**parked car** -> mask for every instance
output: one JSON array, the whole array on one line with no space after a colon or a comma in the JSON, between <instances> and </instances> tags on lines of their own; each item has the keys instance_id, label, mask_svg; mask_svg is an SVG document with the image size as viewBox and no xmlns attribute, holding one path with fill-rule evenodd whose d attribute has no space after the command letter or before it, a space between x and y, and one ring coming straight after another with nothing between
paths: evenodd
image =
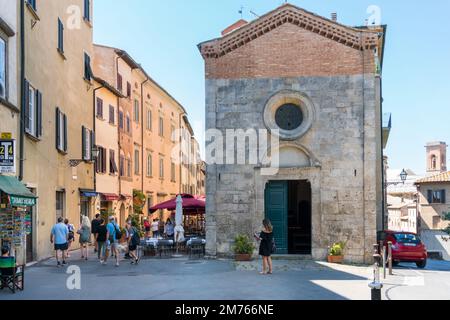
<instances>
[{"instance_id":1,"label":"parked car","mask_svg":"<svg viewBox=\"0 0 450 320\"><path fill-rule=\"evenodd\" d=\"M404 262L416 263L417 267L422 269L426 267L427 263L428 255L427 250L424 244L418 235L413 233L405 232L385 231L380 235L381 239L386 247L388 247L388 242L392 242L392 249L393 261L394 265Z\"/></svg>"}]
</instances>

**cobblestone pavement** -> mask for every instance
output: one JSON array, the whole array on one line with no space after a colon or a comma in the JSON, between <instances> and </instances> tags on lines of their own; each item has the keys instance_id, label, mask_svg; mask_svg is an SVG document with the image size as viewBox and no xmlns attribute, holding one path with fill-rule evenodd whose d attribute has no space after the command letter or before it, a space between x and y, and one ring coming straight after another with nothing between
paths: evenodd
<instances>
[{"instance_id":1,"label":"cobblestone pavement","mask_svg":"<svg viewBox=\"0 0 450 320\"><path fill-rule=\"evenodd\" d=\"M254 261L250 263L238 263L227 260L191 260L187 258L175 259L154 259L142 260L138 266L130 265L128 260L121 261L120 267L116 268L112 260L104 267L95 259L83 262L75 252L70 260L69 267L57 268L53 258L26 269L26 290L13 295L6 290L0 291L0 300L22 300L26 299L47 300L53 299L72 300L83 299L92 300L249 300L370 300L368 284L373 271L371 267L335 265L321 262L305 261L274 261L274 276L262 276L257 272L260 261ZM385 299L450 299L450 264L443 262L432 262L429 270L419 271L411 266L405 265L395 270L395 275L387 279L383 292ZM73 276L67 272L78 267L81 273L81 290L69 290L67 284L72 285Z\"/></svg>"}]
</instances>

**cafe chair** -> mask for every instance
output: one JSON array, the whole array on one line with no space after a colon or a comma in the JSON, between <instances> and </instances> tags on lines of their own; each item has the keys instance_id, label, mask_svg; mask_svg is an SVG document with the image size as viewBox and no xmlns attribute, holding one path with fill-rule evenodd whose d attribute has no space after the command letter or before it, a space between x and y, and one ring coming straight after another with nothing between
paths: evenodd
<instances>
[{"instance_id":1,"label":"cafe chair","mask_svg":"<svg viewBox=\"0 0 450 320\"><path fill-rule=\"evenodd\" d=\"M17 290L24 291L24 277L25 267L24 265L16 266L16 261L14 257L9 257L5 258L3 256L0 260L0 288L2 291L5 287L11 290L14 295Z\"/></svg>"}]
</instances>

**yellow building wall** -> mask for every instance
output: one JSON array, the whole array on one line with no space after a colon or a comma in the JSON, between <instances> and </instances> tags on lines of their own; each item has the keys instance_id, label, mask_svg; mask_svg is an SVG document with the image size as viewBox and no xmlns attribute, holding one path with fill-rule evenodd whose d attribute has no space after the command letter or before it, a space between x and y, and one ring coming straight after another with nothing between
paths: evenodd
<instances>
[{"instance_id":1,"label":"yellow building wall","mask_svg":"<svg viewBox=\"0 0 450 320\"><path fill-rule=\"evenodd\" d=\"M33 244L36 259L43 259L53 254L53 248L49 241L51 228L56 223L56 191L65 189L65 205L64 214L76 228L79 227L81 207L79 188L93 189L93 174L94 168L92 163L82 163L75 169L70 168L69 159L80 159L82 155L81 145L82 125L93 130L93 95L92 84L84 80L84 52L88 53L92 59L92 26L82 19L84 0L59 0L57 1L38 1L37 15L39 22L29 7L25 8L26 77L32 86L41 91L43 96L43 135L39 141L26 136L25 141L25 162L24 181L30 187L35 189L39 199L34 213ZM57 106L68 116L68 153L64 154L58 152L55 146L55 112ZM65 25L64 38L64 57L57 50L57 23L59 17ZM81 17L68 14L69 8L80 11ZM93 202L91 201L90 209L92 218ZM75 26L70 23L75 21Z\"/></svg>"}]
</instances>

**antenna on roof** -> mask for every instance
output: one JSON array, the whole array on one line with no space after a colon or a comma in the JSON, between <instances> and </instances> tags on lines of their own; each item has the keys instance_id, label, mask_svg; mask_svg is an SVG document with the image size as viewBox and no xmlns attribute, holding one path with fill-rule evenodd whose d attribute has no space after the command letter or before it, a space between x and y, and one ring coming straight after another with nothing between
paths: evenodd
<instances>
[{"instance_id":1,"label":"antenna on roof","mask_svg":"<svg viewBox=\"0 0 450 320\"><path fill-rule=\"evenodd\" d=\"M241 19L243 19L243 11L244 7L242 5L240 9L238 12L241 16Z\"/></svg>"},{"instance_id":2,"label":"antenna on roof","mask_svg":"<svg viewBox=\"0 0 450 320\"><path fill-rule=\"evenodd\" d=\"M254 12L255 11L250 10L250 13L257 17L258 18L260 18L260 16Z\"/></svg>"}]
</instances>

